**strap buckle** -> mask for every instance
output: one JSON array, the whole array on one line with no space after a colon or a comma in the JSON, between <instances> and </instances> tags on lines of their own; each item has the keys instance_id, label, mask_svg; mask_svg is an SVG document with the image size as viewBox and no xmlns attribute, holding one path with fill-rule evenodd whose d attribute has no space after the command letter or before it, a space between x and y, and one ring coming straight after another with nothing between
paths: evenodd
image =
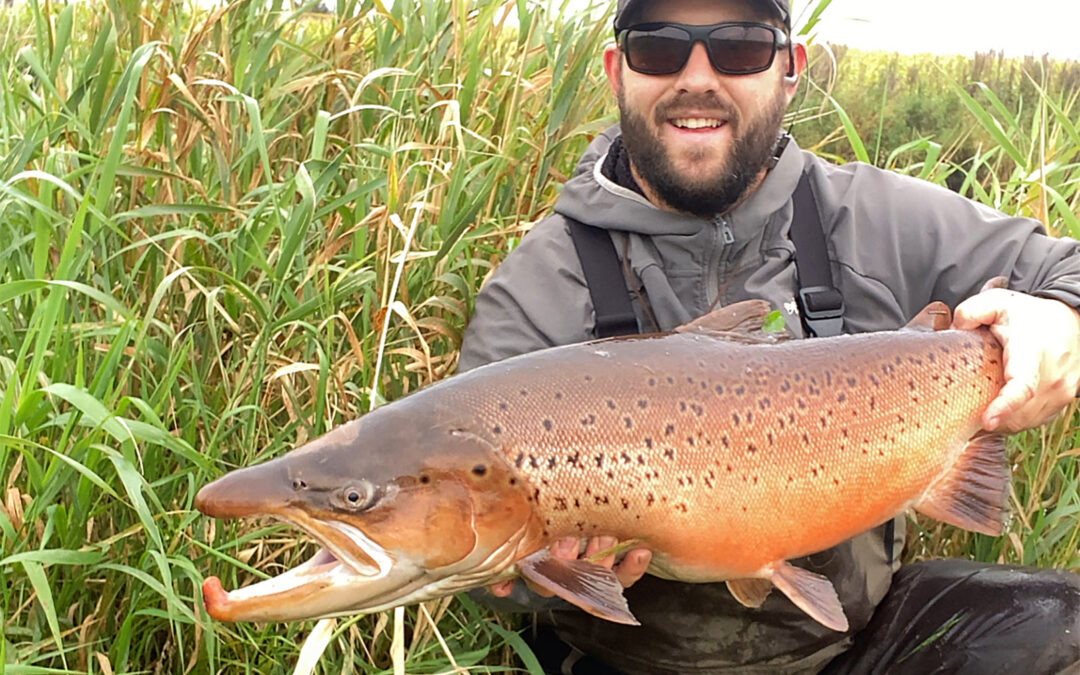
<instances>
[{"instance_id":1,"label":"strap buckle","mask_svg":"<svg viewBox=\"0 0 1080 675\"><path fill-rule=\"evenodd\" d=\"M800 288L798 294L801 315L806 326L814 337L826 337L839 335L842 333L845 304L842 296L838 290L830 286L813 286L806 288Z\"/></svg>"}]
</instances>

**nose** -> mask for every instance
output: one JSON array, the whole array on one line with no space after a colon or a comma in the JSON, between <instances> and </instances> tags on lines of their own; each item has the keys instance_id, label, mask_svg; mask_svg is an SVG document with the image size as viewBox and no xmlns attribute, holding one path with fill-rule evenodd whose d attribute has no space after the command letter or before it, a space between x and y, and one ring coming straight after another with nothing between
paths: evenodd
<instances>
[{"instance_id":1,"label":"nose","mask_svg":"<svg viewBox=\"0 0 1080 675\"><path fill-rule=\"evenodd\" d=\"M717 89L719 73L713 68L704 44L698 42L693 45L690 57L680 73L677 85L679 89L687 91L712 91Z\"/></svg>"}]
</instances>

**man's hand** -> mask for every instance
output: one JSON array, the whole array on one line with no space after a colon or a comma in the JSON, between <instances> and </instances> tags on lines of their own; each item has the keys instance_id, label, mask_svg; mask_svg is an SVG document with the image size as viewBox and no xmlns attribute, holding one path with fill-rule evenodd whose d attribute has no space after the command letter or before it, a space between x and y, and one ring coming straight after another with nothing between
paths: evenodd
<instances>
[{"instance_id":1,"label":"man's hand","mask_svg":"<svg viewBox=\"0 0 1080 675\"><path fill-rule=\"evenodd\" d=\"M638 581L645 573L651 559L651 551L643 548L636 548L629 551L620 563L615 564L615 556L611 555L600 560L596 563L613 570L623 587L629 587ZM549 549L555 557L570 560L577 559L579 555L579 538L564 538L553 543ZM615 547L618 542L616 538L608 536L590 538L584 554L579 557L588 558L595 554ZM510 594L516 580L512 579L492 585L489 590L498 597L506 597ZM529 587L538 594L544 597L552 597L552 593L528 583Z\"/></svg>"},{"instance_id":2,"label":"man's hand","mask_svg":"<svg viewBox=\"0 0 1080 675\"><path fill-rule=\"evenodd\" d=\"M997 397L984 412L983 423L987 430L1011 433L1038 426L1053 417L1075 398L1080 384L1080 313L1061 302L1003 289L993 289L979 293L960 304L955 311L953 327L965 330L987 325L1003 345L1005 384Z\"/></svg>"}]
</instances>

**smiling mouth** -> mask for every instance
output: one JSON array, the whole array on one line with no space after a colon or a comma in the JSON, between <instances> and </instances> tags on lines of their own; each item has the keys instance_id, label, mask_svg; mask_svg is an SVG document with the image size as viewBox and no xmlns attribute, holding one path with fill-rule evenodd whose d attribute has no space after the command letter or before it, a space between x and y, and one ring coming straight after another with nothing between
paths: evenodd
<instances>
[{"instance_id":1,"label":"smiling mouth","mask_svg":"<svg viewBox=\"0 0 1080 675\"><path fill-rule=\"evenodd\" d=\"M714 118L690 117L684 117L680 118L670 118L668 122L677 128L685 130L706 130L717 129L728 124L725 120Z\"/></svg>"}]
</instances>

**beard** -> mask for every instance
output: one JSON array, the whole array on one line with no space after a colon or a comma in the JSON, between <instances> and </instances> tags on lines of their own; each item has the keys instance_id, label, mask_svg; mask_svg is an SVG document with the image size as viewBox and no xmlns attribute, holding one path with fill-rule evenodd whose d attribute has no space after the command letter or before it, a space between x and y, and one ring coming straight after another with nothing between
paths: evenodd
<instances>
[{"instance_id":1,"label":"beard","mask_svg":"<svg viewBox=\"0 0 1080 675\"><path fill-rule=\"evenodd\" d=\"M618 96L623 144L638 174L665 204L675 209L705 218L725 213L742 199L751 185L772 158L782 126L786 104L782 89L778 89L777 95L758 117L744 121L735 107L713 95L685 94L658 106L654 122L657 126L668 123L670 110L716 110L735 131L727 158L719 169L707 175L684 176L678 172L666 148L649 126L644 116L628 105L622 92ZM706 150L696 150L690 160L706 159Z\"/></svg>"}]
</instances>

